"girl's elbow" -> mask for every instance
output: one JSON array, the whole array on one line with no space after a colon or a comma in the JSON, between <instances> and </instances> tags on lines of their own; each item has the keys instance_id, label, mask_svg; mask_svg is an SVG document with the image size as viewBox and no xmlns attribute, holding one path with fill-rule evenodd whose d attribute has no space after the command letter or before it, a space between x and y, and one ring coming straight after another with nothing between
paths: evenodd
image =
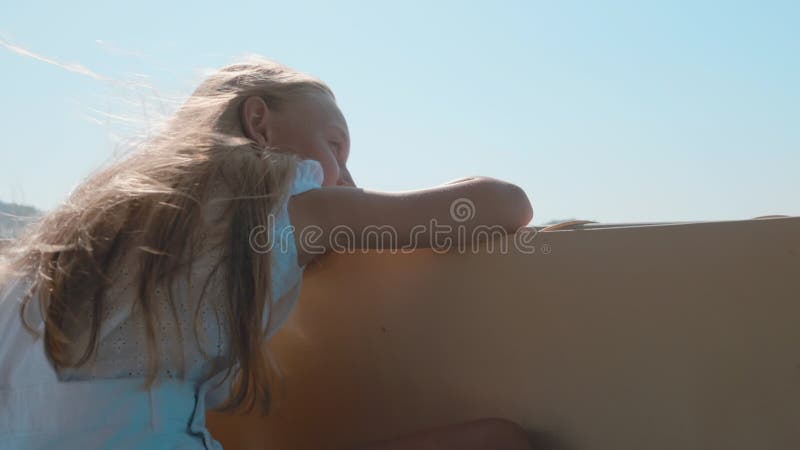
<instances>
[{"instance_id":1,"label":"girl's elbow","mask_svg":"<svg viewBox=\"0 0 800 450\"><path fill-rule=\"evenodd\" d=\"M533 209L530 201L525 191L517 185L513 185L513 201L509 202L513 207L512 215L516 226L515 228L526 226L533 220Z\"/></svg>"},{"instance_id":2,"label":"girl's elbow","mask_svg":"<svg viewBox=\"0 0 800 450\"><path fill-rule=\"evenodd\" d=\"M510 183L502 183L502 194L503 216L505 219L505 227L510 231L514 231L529 224L533 217L533 209L530 201L524 190L518 186Z\"/></svg>"},{"instance_id":3,"label":"girl's elbow","mask_svg":"<svg viewBox=\"0 0 800 450\"><path fill-rule=\"evenodd\" d=\"M476 182L482 183L488 188L487 191L492 193L486 198L494 212L494 224L500 224L506 229L511 232L516 230L529 224L533 217L533 209L530 201L527 195L523 189L515 184L487 177L475 177Z\"/></svg>"}]
</instances>

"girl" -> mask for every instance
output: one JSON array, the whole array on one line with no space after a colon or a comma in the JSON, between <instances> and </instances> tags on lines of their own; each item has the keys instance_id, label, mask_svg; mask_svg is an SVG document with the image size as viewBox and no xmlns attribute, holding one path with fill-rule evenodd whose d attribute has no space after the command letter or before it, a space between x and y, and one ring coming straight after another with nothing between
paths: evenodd
<instances>
[{"instance_id":1,"label":"girl","mask_svg":"<svg viewBox=\"0 0 800 450\"><path fill-rule=\"evenodd\" d=\"M3 252L0 268L0 448L164 448L221 449L205 427L205 409L252 409L259 398L262 413L269 411L272 362L264 344L286 319L298 296L303 268L331 248L336 230L347 226L356 237L369 225L391 225L396 233L398 246L431 246L432 235L413 231L432 223L463 226L498 225L510 233L530 222L532 210L524 191L514 185L484 177L469 177L420 191L389 193L357 188L347 168L350 146L347 125L331 90L322 81L256 56L245 63L226 66L207 78L159 132L122 160L90 176L62 206L48 214ZM371 450L426 448L447 449L527 449L525 434L514 422L492 418L418 433L364 447ZM465 223L450 214L453 201L466 199L473 205L473 220ZM359 249L379 245L366 239L354 242Z\"/></svg>"}]
</instances>

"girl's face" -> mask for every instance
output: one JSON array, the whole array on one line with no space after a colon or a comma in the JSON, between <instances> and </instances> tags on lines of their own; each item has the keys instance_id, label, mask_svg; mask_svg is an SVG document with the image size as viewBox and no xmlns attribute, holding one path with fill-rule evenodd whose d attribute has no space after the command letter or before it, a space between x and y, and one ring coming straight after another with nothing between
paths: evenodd
<instances>
[{"instance_id":1,"label":"girl's face","mask_svg":"<svg viewBox=\"0 0 800 450\"><path fill-rule=\"evenodd\" d=\"M349 156L350 140L346 121L332 98L327 95L321 94L286 104L280 111L270 110L260 97L250 97L245 101L242 111L243 124L249 137L255 139L258 143L297 154L301 159L314 159L321 164L324 174L323 186L334 186L339 185L356 187L346 165Z\"/></svg>"}]
</instances>

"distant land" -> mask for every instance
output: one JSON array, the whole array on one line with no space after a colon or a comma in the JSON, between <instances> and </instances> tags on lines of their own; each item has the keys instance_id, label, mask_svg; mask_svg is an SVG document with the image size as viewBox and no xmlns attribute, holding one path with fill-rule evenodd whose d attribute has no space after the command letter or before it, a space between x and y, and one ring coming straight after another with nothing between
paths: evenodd
<instances>
[{"instance_id":1,"label":"distant land","mask_svg":"<svg viewBox=\"0 0 800 450\"><path fill-rule=\"evenodd\" d=\"M0 239L11 239L18 235L27 224L35 220L43 214L41 211L31 206L13 203L7 203L0 200Z\"/></svg>"}]
</instances>

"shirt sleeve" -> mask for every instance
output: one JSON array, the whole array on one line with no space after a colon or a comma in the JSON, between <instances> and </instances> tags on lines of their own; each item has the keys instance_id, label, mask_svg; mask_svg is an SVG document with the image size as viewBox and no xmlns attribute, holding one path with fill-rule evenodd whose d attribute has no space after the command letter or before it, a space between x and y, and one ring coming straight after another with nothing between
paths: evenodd
<instances>
[{"instance_id":1,"label":"shirt sleeve","mask_svg":"<svg viewBox=\"0 0 800 450\"><path fill-rule=\"evenodd\" d=\"M278 208L274 218L274 227L271 231L272 255L271 267L272 283L272 306L265 314L262 325L265 329L269 325L270 329L269 338L287 318L299 294L299 286L305 266L299 266L297 262L298 254L295 242L296 231L290 222L288 211L288 198L321 187L324 177L321 164L317 160L307 159L297 162L296 172L289 189L287 198Z\"/></svg>"}]
</instances>

